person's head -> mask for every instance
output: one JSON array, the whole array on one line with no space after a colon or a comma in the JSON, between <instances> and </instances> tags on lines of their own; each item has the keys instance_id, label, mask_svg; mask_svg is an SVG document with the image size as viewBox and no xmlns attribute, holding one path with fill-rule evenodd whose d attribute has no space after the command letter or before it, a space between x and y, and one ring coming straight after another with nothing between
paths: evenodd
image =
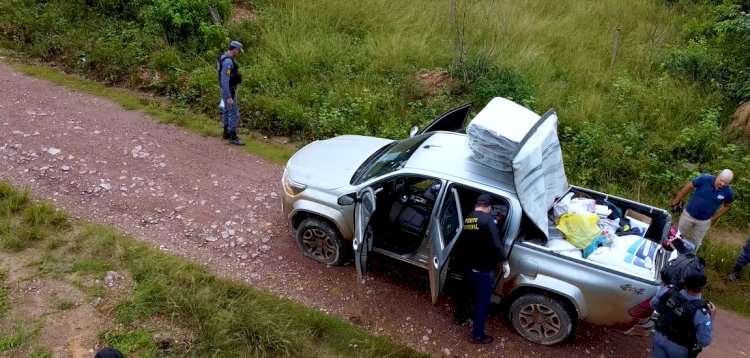
<instances>
[{"instance_id":1,"label":"person's head","mask_svg":"<svg viewBox=\"0 0 750 358\"><path fill-rule=\"evenodd\" d=\"M715 183L716 188L722 188L729 185L733 179L733 175L734 175L732 171L728 169L724 169L716 176Z\"/></svg>"},{"instance_id":2,"label":"person's head","mask_svg":"<svg viewBox=\"0 0 750 358\"><path fill-rule=\"evenodd\" d=\"M231 41L228 50L228 52L232 58L237 58L241 52L244 52L242 43L241 42L232 40L234 41Z\"/></svg>"},{"instance_id":3,"label":"person's head","mask_svg":"<svg viewBox=\"0 0 750 358\"><path fill-rule=\"evenodd\" d=\"M95 358L124 358L124 355L118 350L114 348L108 347L98 351L94 357Z\"/></svg>"},{"instance_id":4,"label":"person's head","mask_svg":"<svg viewBox=\"0 0 750 358\"><path fill-rule=\"evenodd\" d=\"M696 273L698 274L693 274L689 275L683 279L684 286L685 290L689 293L696 294L701 293L706 285L708 279L702 274Z\"/></svg>"},{"instance_id":5,"label":"person's head","mask_svg":"<svg viewBox=\"0 0 750 358\"><path fill-rule=\"evenodd\" d=\"M492 203L492 197L491 195L487 193L482 193L484 194L479 195L476 202L475 209L481 211L488 213L490 212Z\"/></svg>"}]
</instances>

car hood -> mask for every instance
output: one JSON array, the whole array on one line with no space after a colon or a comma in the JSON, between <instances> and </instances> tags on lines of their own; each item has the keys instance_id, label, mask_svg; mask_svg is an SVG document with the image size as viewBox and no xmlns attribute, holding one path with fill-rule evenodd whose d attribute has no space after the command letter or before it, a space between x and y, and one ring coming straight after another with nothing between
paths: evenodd
<instances>
[{"instance_id":1,"label":"car hood","mask_svg":"<svg viewBox=\"0 0 750 358\"><path fill-rule=\"evenodd\" d=\"M330 139L312 142L301 149L291 157L287 164L287 170L288 178L297 183L324 189L335 189L349 184L352 176L362 163L376 151L392 141L387 139L373 137L349 135L335 137Z\"/></svg>"}]
</instances>

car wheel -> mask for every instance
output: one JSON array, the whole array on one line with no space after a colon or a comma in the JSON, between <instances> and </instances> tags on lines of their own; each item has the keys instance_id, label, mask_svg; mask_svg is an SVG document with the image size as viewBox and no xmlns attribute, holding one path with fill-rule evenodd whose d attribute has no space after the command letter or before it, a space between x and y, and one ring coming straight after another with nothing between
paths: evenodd
<instances>
[{"instance_id":1,"label":"car wheel","mask_svg":"<svg viewBox=\"0 0 750 358\"><path fill-rule=\"evenodd\" d=\"M341 265L344 261L344 250L343 241L339 232L333 225L324 220L316 218L307 218L300 223L296 233L296 243L304 255L316 261L329 265Z\"/></svg>"},{"instance_id":2,"label":"car wheel","mask_svg":"<svg viewBox=\"0 0 750 358\"><path fill-rule=\"evenodd\" d=\"M559 343L569 338L573 331L575 322L573 320L574 315L560 299L546 295L533 293L524 295L516 299L511 305L509 310L510 318L514 327L518 333L528 340L538 344L547 345L551 345Z\"/></svg>"}]
</instances>

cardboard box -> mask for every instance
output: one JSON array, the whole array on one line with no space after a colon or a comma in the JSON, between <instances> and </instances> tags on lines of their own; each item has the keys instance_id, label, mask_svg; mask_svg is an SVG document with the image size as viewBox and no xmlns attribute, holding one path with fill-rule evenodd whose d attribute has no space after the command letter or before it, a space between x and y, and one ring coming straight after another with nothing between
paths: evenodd
<instances>
[{"instance_id":1,"label":"cardboard box","mask_svg":"<svg viewBox=\"0 0 750 358\"><path fill-rule=\"evenodd\" d=\"M629 209L625 211L625 216L630 218L635 219L648 225L650 225L652 221L653 220L649 217L643 214L636 212L632 210Z\"/></svg>"},{"instance_id":2,"label":"cardboard box","mask_svg":"<svg viewBox=\"0 0 750 358\"><path fill-rule=\"evenodd\" d=\"M630 219L631 227L635 227L640 228L642 232L640 236L645 238L645 234L649 227L652 221L650 217L628 209L625 213L626 218Z\"/></svg>"}]
</instances>

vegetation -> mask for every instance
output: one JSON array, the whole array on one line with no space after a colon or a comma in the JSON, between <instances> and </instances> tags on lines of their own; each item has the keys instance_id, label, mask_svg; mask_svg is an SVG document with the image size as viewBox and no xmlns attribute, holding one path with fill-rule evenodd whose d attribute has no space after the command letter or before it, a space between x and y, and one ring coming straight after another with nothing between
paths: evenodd
<instances>
[{"instance_id":1,"label":"vegetation","mask_svg":"<svg viewBox=\"0 0 750 358\"><path fill-rule=\"evenodd\" d=\"M346 2L339 1L235 0L168 1L164 0L9 0L0 5L0 44L34 58L58 64L65 69L108 84L137 88L168 97L176 107L154 106L153 101L136 100L129 108L159 110L174 123L201 128L204 133L214 135L209 118L218 118L215 59L232 38L244 42L246 52L239 60L245 80L239 94L245 127L270 134L292 136L304 141L350 133L402 138L410 126L426 124L438 114L458 104L474 100L479 109L492 96L507 96L541 113L552 107L558 110L568 175L572 182L665 207L676 190L695 174L730 167L738 173L734 185L739 199L750 191L750 159L743 141L730 141L722 131L738 101L748 99L749 30L746 1L677 0L620 2L615 0L554 2L533 0L500 5L493 1L452 0L439 6L431 0ZM750 221L750 202L740 199L722 224L747 228ZM621 40L614 66L610 66L614 28L621 28ZM194 110L210 117L186 115Z\"/></svg>"},{"instance_id":2,"label":"vegetation","mask_svg":"<svg viewBox=\"0 0 750 358\"><path fill-rule=\"evenodd\" d=\"M14 208L0 211L0 247L6 252L29 255L26 266L36 270L35 276L66 281L88 293L90 299L102 297L106 306L112 308L112 317L121 328L100 332L101 343L116 347L128 355L143 357L170 356L209 356L254 357L258 356L327 357L417 357L421 355L405 347L396 345L388 338L370 336L362 328L317 311L236 282L216 277L206 269L190 262L161 252L107 227L83 222L72 222L64 212L55 209L47 203L29 201L27 192L16 192L7 183L0 183L0 208ZM26 317L23 324L5 334L0 330L0 352L29 348L38 332L38 323ZM123 290L102 290L101 285L91 285L109 270L117 271L128 287ZM178 339L181 343L166 348L153 337L165 327L182 332ZM72 301L59 300L54 306L57 310L74 309ZM10 306L9 317L23 311ZM41 356L49 353L42 348L36 347ZM101 257L107 257L106 263L102 263ZM153 322L161 322L155 328ZM37 234L26 235L29 231Z\"/></svg>"}]
</instances>

